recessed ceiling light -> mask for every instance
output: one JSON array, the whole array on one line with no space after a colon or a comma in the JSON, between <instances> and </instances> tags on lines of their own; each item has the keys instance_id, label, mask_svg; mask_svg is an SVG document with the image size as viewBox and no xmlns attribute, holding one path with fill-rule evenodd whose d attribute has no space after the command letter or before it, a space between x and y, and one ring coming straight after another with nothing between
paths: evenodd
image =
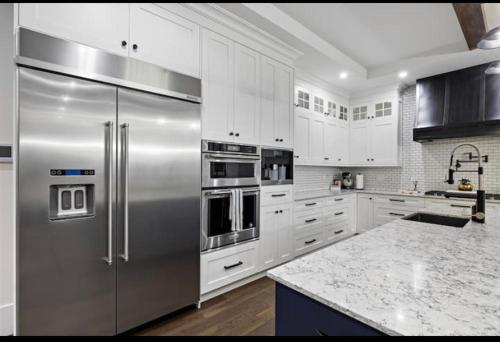
<instances>
[{"instance_id":1,"label":"recessed ceiling light","mask_svg":"<svg viewBox=\"0 0 500 342\"><path fill-rule=\"evenodd\" d=\"M348 76L347 72L341 72L339 75L340 79L346 79Z\"/></svg>"},{"instance_id":2,"label":"recessed ceiling light","mask_svg":"<svg viewBox=\"0 0 500 342\"><path fill-rule=\"evenodd\" d=\"M398 73L398 77L401 79L405 78L406 76L407 78L408 72L406 71L401 71Z\"/></svg>"}]
</instances>

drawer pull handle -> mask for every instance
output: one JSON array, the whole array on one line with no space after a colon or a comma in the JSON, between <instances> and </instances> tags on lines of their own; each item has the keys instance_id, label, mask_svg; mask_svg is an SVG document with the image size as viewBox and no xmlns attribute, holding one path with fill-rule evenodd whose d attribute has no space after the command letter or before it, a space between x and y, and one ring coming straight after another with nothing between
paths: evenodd
<instances>
[{"instance_id":1,"label":"drawer pull handle","mask_svg":"<svg viewBox=\"0 0 500 342\"><path fill-rule=\"evenodd\" d=\"M315 218L313 219L305 220L305 223L311 223L316 221L318 219Z\"/></svg>"},{"instance_id":2,"label":"drawer pull handle","mask_svg":"<svg viewBox=\"0 0 500 342\"><path fill-rule=\"evenodd\" d=\"M336 198L335 200L336 202L341 201L345 200L343 199L345 198Z\"/></svg>"},{"instance_id":3,"label":"drawer pull handle","mask_svg":"<svg viewBox=\"0 0 500 342\"><path fill-rule=\"evenodd\" d=\"M313 243L317 241L316 239L311 239L313 240L305 241L305 244L309 244Z\"/></svg>"},{"instance_id":4,"label":"drawer pull handle","mask_svg":"<svg viewBox=\"0 0 500 342\"><path fill-rule=\"evenodd\" d=\"M404 214L390 212L389 214L394 216L398 216L402 217L406 215Z\"/></svg>"},{"instance_id":5,"label":"drawer pull handle","mask_svg":"<svg viewBox=\"0 0 500 342\"><path fill-rule=\"evenodd\" d=\"M388 199L392 202L400 202L404 203L406 201L402 199Z\"/></svg>"},{"instance_id":6,"label":"drawer pull handle","mask_svg":"<svg viewBox=\"0 0 500 342\"><path fill-rule=\"evenodd\" d=\"M285 194L273 194L270 196L275 197L282 197L287 195Z\"/></svg>"},{"instance_id":7,"label":"drawer pull handle","mask_svg":"<svg viewBox=\"0 0 500 342\"><path fill-rule=\"evenodd\" d=\"M338 230L340 231L335 231L334 234L336 235L340 234L344 232L344 230Z\"/></svg>"},{"instance_id":8,"label":"drawer pull handle","mask_svg":"<svg viewBox=\"0 0 500 342\"><path fill-rule=\"evenodd\" d=\"M344 212L339 212L337 213L333 214L336 216L338 216L344 214Z\"/></svg>"},{"instance_id":9,"label":"drawer pull handle","mask_svg":"<svg viewBox=\"0 0 500 342\"><path fill-rule=\"evenodd\" d=\"M452 204L449 206L453 207L462 208L467 208L467 209L471 208L471 206L463 205Z\"/></svg>"},{"instance_id":10,"label":"drawer pull handle","mask_svg":"<svg viewBox=\"0 0 500 342\"><path fill-rule=\"evenodd\" d=\"M243 265L243 262L241 261L238 262L232 265L226 266L224 266L224 269L227 270Z\"/></svg>"},{"instance_id":11,"label":"drawer pull handle","mask_svg":"<svg viewBox=\"0 0 500 342\"><path fill-rule=\"evenodd\" d=\"M306 203L305 206L312 206L318 204L315 202L313 203Z\"/></svg>"}]
</instances>

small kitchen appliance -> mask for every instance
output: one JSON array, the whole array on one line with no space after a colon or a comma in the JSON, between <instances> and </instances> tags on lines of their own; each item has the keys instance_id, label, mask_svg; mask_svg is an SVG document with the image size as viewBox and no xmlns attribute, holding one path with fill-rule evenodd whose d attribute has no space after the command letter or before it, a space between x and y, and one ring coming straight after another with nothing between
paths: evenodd
<instances>
[{"instance_id":1,"label":"small kitchen appliance","mask_svg":"<svg viewBox=\"0 0 500 342\"><path fill-rule=\"evenodd\" d=\"M343 172L342 175L342 188L347 189L352 189L354 181L353 180L352 174L349 172Z\"/></svg>"}]
</instances>

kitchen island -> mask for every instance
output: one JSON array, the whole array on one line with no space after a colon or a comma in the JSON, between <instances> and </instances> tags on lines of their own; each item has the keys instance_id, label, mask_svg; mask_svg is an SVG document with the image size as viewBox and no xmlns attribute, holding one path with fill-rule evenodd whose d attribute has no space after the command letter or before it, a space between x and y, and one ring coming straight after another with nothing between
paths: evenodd
<instances>
[{"instance_id":1,"label":"kitchen island","mask_svg":"<svg viewBox=\"0 0 500 342\"><path fill-rule=\"evenodd\" d=\"M458 228L408 221L399 219L295 260L269 271L268 276L276 281L276 335L283 335L500 335L500 216L488 215L486 224L470 222L463 228Z\"/></svg>"}]
</instances>

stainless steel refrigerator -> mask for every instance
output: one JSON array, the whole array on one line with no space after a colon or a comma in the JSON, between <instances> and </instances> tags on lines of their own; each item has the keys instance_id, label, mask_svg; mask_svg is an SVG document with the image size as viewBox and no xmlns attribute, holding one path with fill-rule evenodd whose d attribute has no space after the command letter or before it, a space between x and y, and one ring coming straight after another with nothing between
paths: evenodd
<instances>
[{"instance_id":1,"label":"stainless steel refrigerator","mask_svg":"<svg viewBox=\"0 0 500 342\"><path fill-rule=\"evenodd\" d=\"M95 49L21 29L18 35L18 124L17 271L17 333L21 335L110 335L122 332L199 301L199 285L201 157L200 130L200 80L127 58L111 55Z\"/></svg>"}]
</instances>

